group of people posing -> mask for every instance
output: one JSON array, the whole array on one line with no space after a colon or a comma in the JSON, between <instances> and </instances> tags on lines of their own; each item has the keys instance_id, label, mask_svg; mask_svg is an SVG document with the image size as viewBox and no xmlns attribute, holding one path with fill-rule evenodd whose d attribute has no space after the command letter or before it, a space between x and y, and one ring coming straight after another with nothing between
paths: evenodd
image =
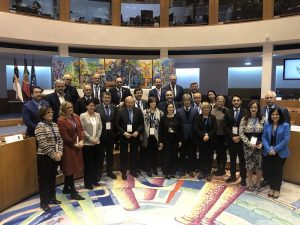
<instances>
[{"instance_id":1,"label":"group of people posing","mask_svg":"<svg viewBox=\"0 0 300 225\"><path fill-rule=\"evenodd\" d=\"M275 105L275 93L271 91L265 95L266 105L261 111L259 102L254 100L250 101L247 108L242 107L242 100L240 96L234 94L231 99L232 108L225 108L225 98L212 91L208 92L204 101L196 83L190 84L190 92L185 94L182 87L176 83L176 76L171 75L169 83L163 88L161 78L155 78L155 88L149 91L148 101L142 99L143 92L142 88L135 88L133 97L129 89L124 87L122 77L115 77L116 86L107 90L100 85L100 74L95 74L92 78L92 84L85 84L83 88L84 96L80 98L75 87L71 86L71 75L65 75L63 80L55 80L55 92L42 98L42 90L39 86L32 89L32 99L23 105L23 119L27 127L27 135L36 137L38 147L37 151L38 177L41 203L41 208L46 211L52 211L48 204L60 204L55 195L55 181L58 165L61 166L65 179L63 194L69 194L72 199L83 200L76 190L73 176L83 169L84 173L84 185L87 190L99 185L105 158L107 175L113 179L118 179L113 172L113 148L119 145L120 153L120 169L123 181L127 179L127 172L128 168L132 177L138 177L141 170L147 171L147 176L158 175L157 166L161 165L162 171L166 179L185 174L210 181L212 175L219 176L225 175L225 169L227 161L227 148L230 156L230 177L225 181L229 183L237 181L236 170L236 161L238 156L241 181L241 186L247 186L246 180L248 176L248 187L250 191L260 191L262 186L270 185L269 197L278 198L282 180L282 170L285 160L289 154L288 146L290 131L288 110ZM214 152L216 152L217 170L212 173L212 167ZM256 180L255 185L252 177L256 172ZM160 164L157 155L161 155Z\"/></svg>"}]
</instances>

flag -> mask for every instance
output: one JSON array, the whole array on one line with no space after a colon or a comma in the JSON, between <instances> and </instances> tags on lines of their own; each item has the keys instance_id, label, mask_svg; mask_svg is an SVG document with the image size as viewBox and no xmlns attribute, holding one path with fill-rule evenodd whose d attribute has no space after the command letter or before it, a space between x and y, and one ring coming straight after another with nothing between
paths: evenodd
<instances>
[{"instance_id":1,"label":"flag","mask_svg":"<svg viewBox=\"0 0 300 225\"><path fill-rule=\"evenodd\" d=\"M16 99L18 99L23 102L23 97L20 84L19 79L19 72L16 60L14 57L14 69L13 84L13 88L16 92Z\"/></svg>"},{"instance_id":2,"label":"flag","mask_svg":"<svg viewBox=\"0 0 300 225\"><path fill-rule=\"evenodd\" d=\"M29 98L30 98L30 91L29 76L29 72L27 66L27 61L25 57L24 58L24 71L23 75L22 88L23 93Z\"/></svg>"},{"instance_id":3,"label":"flag","mask_svg":"<svg viewBox=\"0 0 300 225\"><path fill-rule=\"evenodd\" d=\"M34 61L34 57L32 60L31 74L31 78L30 83L31 88L35 86L37 86L36 76L35 72Z\"/></svg>"}]
</instances>

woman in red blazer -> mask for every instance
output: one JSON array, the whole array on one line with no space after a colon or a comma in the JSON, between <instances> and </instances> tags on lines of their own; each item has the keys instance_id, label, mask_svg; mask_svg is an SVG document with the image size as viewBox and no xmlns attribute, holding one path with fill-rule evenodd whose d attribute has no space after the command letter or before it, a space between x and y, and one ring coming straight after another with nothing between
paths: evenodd
<instances>
[{"instance_id":1,"label":"woman in red blazer","mask_svg":"<svg viewBox=\"0 0 300 225\"><path fill-rule=\"evenodd\" d=\"M80 119L77 115L73 113L73 106L71 102L66 101L61 104L60 109L60 116L57 123L63 140L63 154L61 166L62 166L63 173L65 177L65 182L63 192L65 194L71 194L71 198L77 200L85 200L78 193L75 189L74 180L74 175L82 170L83 166L82 150L84 137L84 133L83 128L81 124Z\"/></svg>"}]
</instances>

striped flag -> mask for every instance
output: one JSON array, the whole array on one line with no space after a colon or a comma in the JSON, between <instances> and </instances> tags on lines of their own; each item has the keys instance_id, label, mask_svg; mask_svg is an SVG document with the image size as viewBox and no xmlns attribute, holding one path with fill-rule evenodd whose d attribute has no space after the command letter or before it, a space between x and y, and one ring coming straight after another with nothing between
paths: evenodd
<instances>
[{"instance_id":1,"label":"striped flag","mask_svg":"<svg viewBox=\"0 0 300 225\"><path fill-rule=\"evenodd\" d=\"M30 83L31 88L35 86L37 86L36 76L34 64L34 57L32 60L31 74L31 78Z\"/></svg>"},{"instance_id":2,"label":"striped flag","mask_svg":"<svg viewBox=\"0 0 300 225\"><path fill-rule=\"evenodd\" d=\"M13 89L15 90L16 94L16 99L17 99L23 102L23 97L21 88L19 80L19 72L16 60L14 57L14 67L13 84Z\"/></svg>"},{"instance_id":3,"label":"striped flag","mask_svg":"<svg viewBox=\"0 0 300 225\"><path fill-rule=\"evenodd\" d=\"M27 61L25 57L24 60L24 71L23 75L22 88L23 93L29 98L30 98L30 91L29 76L29 72L27 66Z\"/></svg>"}]
</instances>

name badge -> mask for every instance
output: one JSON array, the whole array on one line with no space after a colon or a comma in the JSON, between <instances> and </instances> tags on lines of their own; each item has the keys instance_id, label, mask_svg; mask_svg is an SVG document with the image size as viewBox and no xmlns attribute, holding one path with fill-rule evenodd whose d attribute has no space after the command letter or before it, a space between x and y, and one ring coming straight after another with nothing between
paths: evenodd
<instances>
[{"instance_id":1,"label":"name badge","mask_svg":"<svg viewBox=\"0 0 300 225\"><path fill-rule=\"evenodd\" d=\"M132 124L127 124L127 132L132 132Z\"/></svg>"},{"instance_id":2,"label":"name badge","mask_svg":"<svg viewBox=\"0 0 300 225\"><path fill-rule=\"evenodd\" d=\"M255 145L256 145L257 141L257 137L252 136L250 140L250 144Z\"/></svg>"},{"instance_id":3,"label":"name badge","mask_svg":"<svg viewBox=\"0 0 300 225\"><path fill-rule=\"evenodd\" d=\"M168 130L169 133L175 133L174 129L171 127L169 127Z\"/></svg>"},{"instance_id":4,"label":"name badge","mask_svg":"<svg viewBox=\"0 0 300 225\"><path fill-rule=\"evenodd\" d=\"M106 130L111 130L111 122L106 122Z\"/></svg>"},{"instance_id":5,"label":"name badge","mask_svg":"<svg viewBox=\"0 0 300 225\"><path fill-rule=\"evenodd\" d=\"M55 151L58 152L59 148L58 147L58 143L56 143L55 146Z\"/></svg>"},{"instance_id":6,"label":"name badge","mask_svg":"<svg viewBox=\"0 0 300 225\"><path fill-rule=\"evenodd\" d=\"M156 129L154 128L150 128L150 135L155 135L154 130Z\"/></svg>"},{"instance_id":7,"label":"name badge","mask_svg":"<svg viewBox=\"0 0 300 225\"><path fill-rule=\"evenodd\" d=\"M238 127L232 127L232 132L234 135L238 135Z\"/></svg>"}]
</instances>

